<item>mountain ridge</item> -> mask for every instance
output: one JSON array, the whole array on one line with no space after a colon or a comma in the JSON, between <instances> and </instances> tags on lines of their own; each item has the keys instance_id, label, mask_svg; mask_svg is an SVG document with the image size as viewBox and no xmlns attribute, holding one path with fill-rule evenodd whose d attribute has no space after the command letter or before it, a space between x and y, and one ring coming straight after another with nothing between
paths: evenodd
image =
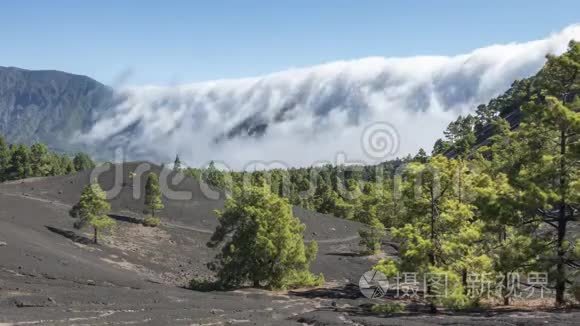
<instances>
[{"instance_id":1,"label":"mountain ridge","mask_svg":"<svg viewBox=\"0 0 580 326\"><path fill-rule=\"evenodd\" d=\"M0 66L0 132L9 142L29 144L36 142L45 142L50 148L60 151L66 152L83 149L81 145L70 141L76 131L86 130L92 126L98 113L106 109L113 97L113 89L89 77L56 70L31 70L15 67Z\"/></svg>"}]
</instances>

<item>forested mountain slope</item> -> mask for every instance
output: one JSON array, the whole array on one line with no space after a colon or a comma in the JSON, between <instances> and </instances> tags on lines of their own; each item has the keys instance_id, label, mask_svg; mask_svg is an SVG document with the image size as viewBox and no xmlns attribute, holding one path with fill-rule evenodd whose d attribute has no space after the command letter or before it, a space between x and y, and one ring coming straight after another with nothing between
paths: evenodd
<instances>
[{"instance_id":1,"label":"forested mountain slope","mask_svg":"<svg viewBox=\"0 0 580 326\"><path fill-rule=\"evenodd\" d=\"M8 142L30 144L36 142L43 142L53 149L61 151L70 151L75 149L69 141L74 132L85 129L91 126L96 113L105 108L112 98L112 90L106 86L88 77L50 70L31 71L12 67L0 67L0 135L4 135Z\"/></svg>"}]
</instances>

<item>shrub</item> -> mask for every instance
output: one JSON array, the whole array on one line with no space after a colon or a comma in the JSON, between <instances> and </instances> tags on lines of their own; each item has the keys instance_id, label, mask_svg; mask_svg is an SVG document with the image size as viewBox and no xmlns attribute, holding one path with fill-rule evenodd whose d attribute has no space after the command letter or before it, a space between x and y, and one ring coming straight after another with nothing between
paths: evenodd
<instances>
[{"instance_id":1,"label":"shrub","mask_svg":"<svg viewBox=\"0 0 580 326\"><path fill-rule=\"evenodd\" d=\"M157 227L161 222L159 218L158 217L148 216L143 220L142 224L145 226L150 227Z\"/></svg>"},{"instance_id":2,"label":"shrub","mask_svg":"<svg viewBox=\"0 0 580 326\"><path fill-rule=\"evenodd\" d=\"M189 289L196 291L203 292L207 292L219 290L223 290L225 288L219 283L201 279L192 279L189 285Z\"/></svg>"},{"instance_id":3,"label":"shrub","mask_svg":"<svg viewBox=\"0 0 580 326\"><path fill-rule=\"evenodd\" d=\"M386 233L384 227L382 223L375 218L371 223L371 224L359 230L360 241L360 245L365 247L367 253L371 254L375 254L381 251L381 241Z\"/></svg>"},{"instance_id":4,"label":"shrub","mask_svg":"<svg viewBox=\"0 0 580 326\"><path fill-rule=\"evenodd\" d=\"M305 227L298 218L293 216L292 208L287 199L283 199L272 193L268 187L260 186L236 190L231 198L227 199L224 211L218 211L220 225L216 229L208 245L212 247L221 247L221 251L211 265L211 270L217 272L217 279L226 286L233 288L250 284L256 287L263 287L271 289L284 289L305 286L318 285L323 282L322 277L311 274L309 270L310 263L315 259L318 247L315 241L305 244L303 235Z\"/></svg>"},{"instance_id":5,"label":"shrub","mask_svg":"<svg viewBox=\"0 0 580 326\"><path fill-rule=\"evenodd\" d=\"M309 272L310 271L292 271L281 284L277 286L277 288L284 289L289 289L303 287L315 287L323 285L325 281L323 274L315 275Z\"/></svg>"},{"instance_id":6,"label":"shrub","mask_svg":"<svg viewBox=\"0 0 580 326\"><path fill-rule=\"evenodd\" d=\"M394 302L388 302L390 303L380 304L376 304L372 306L371 311L375 313L391 314L395 313L399 313L404 311L405 307L403 304Z\"/></svg>"},{"instance_id":7,"label":"shrub","mask_svg":"<svg viewBox=\"0 0 580 326\"><path fill-rule=\"evenodd\" d=\"M394 260L388 258L386 259L381 259L373 268L373 269L382 273L387 277L393 277L397 276L399 272L399 268Z\"/></svg>"}]
</instances>

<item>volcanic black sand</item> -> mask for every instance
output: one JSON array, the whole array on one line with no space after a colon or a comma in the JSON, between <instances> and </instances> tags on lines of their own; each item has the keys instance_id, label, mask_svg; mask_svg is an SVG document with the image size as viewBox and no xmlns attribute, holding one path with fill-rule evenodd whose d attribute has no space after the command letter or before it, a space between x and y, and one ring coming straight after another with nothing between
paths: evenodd
<instances>
[{"instance_id":1,"label":"volcanic black sand","mask_svg":"<svg viewBox=\"0 0 580 326\"><path fill-rule=\"evenodd\" d=\"M133 174L140 164L131 163L115 166L120 168L119 177L115 178L113 170L101 174L97 179L105 190L111 190L115 181L120 185L118 193L112 200L112 216L119 221L115 230L103 236L99 245L92 244L90 230L75 230L67 210L79 200L81 189L91 180L89 171L72 176L39 178L0 184L0 324L46 325L79 324L225 325L229 324L278 325L335 325L350 324L354 325L499 324L521 325L570 324L580 317L579 312L526 312L506 311L483 314L443 315L434 316L423 313L388 316L372 315L368 312L369 300L362 297L355 285L361 275L373 265L379 257L360 256L357 234L360 224L295 208L294 213L306 226L305 236L307 241L316 240L319 244L318 260L312 266L313 273L324 273L327 283L325 288L275 293L254 289L241 289L236 291L202 293L183 288L192 277L212 277L206 265L217 252L205 246L217 223L214 211L223 207L223 199L209 199L195 180L186 178L176 186L169 186L174 191L189 190L193 197L188 200L164 199L166 207L160 215L164 224L157 228L145 227L138 223L143 214L143 196L134 197L136 189L143 191L144 178ZM394 254L387 244L384 249L387 254Z\"/></svg>"}]
</instances>

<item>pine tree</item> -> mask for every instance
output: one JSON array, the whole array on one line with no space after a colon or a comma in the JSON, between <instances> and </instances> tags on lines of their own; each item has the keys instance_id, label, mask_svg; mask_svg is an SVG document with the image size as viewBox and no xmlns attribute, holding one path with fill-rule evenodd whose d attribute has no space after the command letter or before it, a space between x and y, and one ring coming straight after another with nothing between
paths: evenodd
<instances>
[{"instance_id":1,"label":"pine tree","mask_svg":"<svg viewBox=\"0 0 580 326\"><path fill-rule=\"evenodd\" d=\"M471 149L476 142L476 138L474 130L475 128L475 117L468 115L465 117L459 116L456 121L450 123L444 133L446 140L447 146L449 146L448 150L453 150L456 156L464 157ZM446 147L441 144L435 144L439 147Z\"/></svg>"},{"instance_id":2,"label":"pine tree","mask_svg":"<svg viewBox=\"0 0 580 326\"><path fill-rule=\"evenodd\" d=\"M525 152L525 156L522 161L522 167L517 180L523 187L530 212L535 212L530 218L540 220L554 229L554 257L549 259L554 267L553 274L556 291L556 305L563 305L566 285L569 281L567 271L572 249L568 233L568 223L577 218L580 201L577 187L580 175L578 167L580 163L580 100L577 95L580 91L580 44L571 41L568 52L558 57L548 55L548 61L538 75L536 84L537 92L532 98L529 104L524 107L524 118L517 132L518 139Z\"/></svg>"},{"instance_id":3,"label":"pine tree","mask_svg":"<svg viewBox=\"0 0 580 326\"><path fill-rule=\"evenodd\" d=\"M95 164L89 156L85 153L78 153L74 156L73 160L73 164L76 171L80 171L93 169L95 166Z\"/></svg>"},{"instance_id":4,"label":"pine tree","mask_svg":"<svg viewBox=\"0 0 580 326\"><path fill-rule=\"evenodd\" d=\"M481 132L485 126L491 125L491 123L495 120L497 113L494 107L495 106L482 104L477 107L476 112L476 120L474 128L476 132Z\"/></svg>"},{"instance_id":5,"label":"pine tree","mask_svg":"<svg viewBox=\"0 0 580 326\"><path fill-rule=\"evenodd\" d=\"M373 254L381 252L381 244L382 240L386 234L385 228L383 224L377 219L372 219L369 225L360 229L359 231L360 241L360 245L364 246L368 252Z\"/></svg>"},{"instance_id":6,"label":"pine tree","mask_svg":"<svg viewBox=\"0 0 580 326\"><path fill-rule=\"evenodd\" d=\"M32 174L30 154L30 149L26 146L21 144L19 145L13 146L9 166L6 173L9 179L14 180L19 179L23 179L31 176Z\"/></svg>"},{"instance_id":7,"label":"pine tree","mask_svg":"<svg viewBox=\"0 0 580 326\"><path fill-rule=\"evenodd\" d=\"M63 173L67 175L75 172L75 169L74 164L70 157L67 155L61 155L60 158L60 163Z\"/></svg>"},{"instance_id":8,"label":"pine tree","mask_svg":"<svg viewBox=\"0 0 580 326\"><path fill-rule=\"evenodd\" d=\"M515 294L510 289L508 282L511 275L533 271L539 269L538 253L545 252L548 240L541 236L539 221L529 220L525 217L528 210L526 203L521 200L520 195L523 191L515 180L519 174L523 155L522 147L514 137L517 132L511 131L508 122L502 119L498 119L493 122L495 135L491 137L489 145L481 147L475 155L473 161L479 169L477 185L477 198L476 205L479 211L479 217L485 224L485 246L489 254L493 259L493 269L496 274L496 278L503 280L501 287L504 305L509 305L511 297Z\"/></svg>"},{"instance_id":9,"label":"pine tree","mask_svg":"<svg viewBox=\"0 0 580 326\"><path fill-rule=\"evenodd\" d=\"M173 171L181 171L182 167L182 164L178 154L176 156L173 167Z\"/></svg>"},{"instance_id":10,"label":"pine tree","mask_svg":"<svg viewBox=\"0 0 580 326\"><path fill-rule=\"evenodd\" d=\"M98 242L98 233L105 229L109 229L115 226L115 221L107 215L110 210L110 205L106 199L106 195L97 182L93 182L84 188L79 201L71 210L70 213L71 217L79 219L78 223L75 223L75 227L80 228L86 225L92 226L94 233L93 240L96 245Z\"/></svg>"},{"instance_id":11,"label":"pine tree","mask_svg":"<svg viewBox=\"0 0 580 326\"><path fill-rule=\"evenodd\" d=\"M406 206L406 223L402 226L391 229L393 237L401 242L399 250L401 260L397 262L388 259L381 262L376 268L390 274L394 269L401 272L412 271L425 275L432 273L443 273L448 276L451 295L447 298L448 304L456 307L468 305L470 300L466 295L466 278L468 274L489 271L491 267L491 261L480 244L483 234L483 223L476 218L473 202L473 177L462 160L451 160L441 156L433 156L427 164L415 163L409 164L403 188L403 196ZM427 292L431 295L432 288L428 285ZM435 309L434 301L431 309Z\"/></svg>"},{"instance_id":12,"label":"pine tree","mask_svg":"<svg viewBox=\"0 0 580 326\"><path fill-rule=\"evenodd\" d=\"M220 223L208 244L211 248L223 243L221 254L217 256L212 268L217 271L220 284L226 287L235 287L250 282L255 286L264 286L270 288L286 288L298 286L319 285L322 281L322 277L313 276L309 271L309 264L316 257L317 244L313 241L306 245L303 238L304 226L292 213L292 209L287 200L272 194L268 187L258 187L252 186L242 190L235 190L233 197L226 201L225 209L218 213Z\"/></svg>"},{"instance_id":13,"label":"pine tree","mask_svg":"<svg viewBox=\"0 0 580 326\"><path fill-rule=\"evenodd\" d=\"M52 164L58 164L58 162L51 162L48 149L45 144L37 143L30 146L30 158L31 164L32 176L39 176L37 177L47 176L53 171ZM60 174L57 168L54 175Z\"/></svg>"},{"instance_id":14,"label":"pine tree","mask_svg":"<svg viewBox=\"0 0 580 326\"><path fill-rule=\"evenodd\" d=\"M10 150L7 144L2 136L0 134L0 182L2 182L8 179L8 174L7 176L9 164L11 159L11 155Z\"/></svg>"},{"instance_id":15,"label":"pine tree","mask_svg":"<svg viewBox=\"0 0 580 326\"><path fill-rule=\"evenodd\" d=\"M208 167L205 171L205 178L208 185L217 189L223 189L225 186L225 180L224 173L216 168L215 164L212 160ZM259 178L259 174L255 173L254 174L255 178Z\"/></svg>"},{"instance_id":16,"label":"pine tree","mask_svg":"<svg viewBox=\"0 0 580 326\"><path fill-rule=\"evenodd\" d=\"M357 201L356 208L355 206L354 220L365 224L366 226L359 230L360 244L366 248L369 253L380 253L382 240L386 233L384 225L379 219L379 211L381 198L380 195L380 191L370 183L365 185L363 193L364 193Z\"/></svg>"},{"instance_id":17,"label":"pine tree","mask_svg":"<svg viewBox=\"0 0 580 326\"><path fill-rule=\"evenodd\" d=\"M161 199L161 193L159 185L158 176L154 173L149 173L147 179L145 190L145 204L151 213L154 218L156 211L163 210L164 206Z\"/></svg>"},{"instance_id":18,"label":"pine tree","mask_svg":"<svg viewBox=\"0 0 580 326\"><path fill-rule=\"evenodd\" d=\"M418 152L413 159L413 161L421 163L427 163L428 159L428 157L424 149L422 148L420 148Z\"/></svg>"},{"instance_id":19,"label":"pine tree","mask_svg":"<svg viewBox=\"0 0 580 326\"><path fill-rule=\"evenodd\" d=\"M437 140L434 144L432 151L432 155L442 155L446 153L446 152L450 150L451 146L450 142L446 141L442 139L437 139Z\"/></svg>"}]
</instances>

